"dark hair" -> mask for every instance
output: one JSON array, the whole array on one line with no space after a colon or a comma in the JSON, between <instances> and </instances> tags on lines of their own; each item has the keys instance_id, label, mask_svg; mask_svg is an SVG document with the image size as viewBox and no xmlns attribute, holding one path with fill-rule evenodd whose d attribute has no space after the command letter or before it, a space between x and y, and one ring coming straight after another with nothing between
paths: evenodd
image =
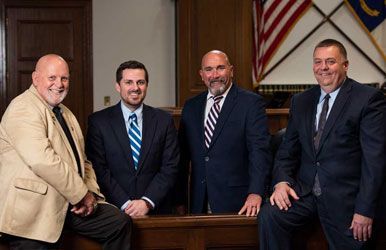
<instances>
[{"instance_id":1,"label":"dark hair","mask_svg":"<svg viewBox=\"0 0 386 250\"><path fill-rule=\"evenodd\" d=\"M314 53L317 48L326 47L334 46L338 48L341 55L347 60L347 52L343 44L340 42L334 39L326 39L318 43L315 47L314 51Z\"/></svg>"},{"instance_id":2,"label":"dark hair","mask_svg":"<svg viewBox=\"0 0 386 250\"><path fill-rule=\"evenodd\" d=\"M148 84L149 80L148 72L145 66L140 62L133 60L131 60L129 61L124 62L118 66L116 73L116 83L117 81L118 85L122 78L122 74L123 70L128 69L141 69L145 71L145 79Z\"/></svg>"}]
</instances>

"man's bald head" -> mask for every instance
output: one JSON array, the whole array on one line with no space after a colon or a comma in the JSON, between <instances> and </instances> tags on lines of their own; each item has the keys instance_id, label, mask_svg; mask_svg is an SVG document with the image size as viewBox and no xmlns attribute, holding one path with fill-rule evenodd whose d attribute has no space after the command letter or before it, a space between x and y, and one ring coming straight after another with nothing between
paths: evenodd
<instances>
[{"instance_id":1,"label":"man's bald head","mask_svg":"<svg viewBox=\"0 0 386 250\"><path fill-rule=\"evenodd\" d=\"M231 85L233 77L233 67L230 63L228 57L224 52L217 50L213 50L208 52L203 56L201 65L201 69L199 72L202 80L207 87L211 94L215 96L224 94L225 92Z\"/></svg>"},{"instance_id":2,"label":"man's bald head","mask_svg":"<svg viewBox=\"0 0 386 250\"><path fill-rule=\"evenodd\" d=\"M65 67L68 67L67 63L61 56L54 54L49 54L42 56L37 62L35 67L35 71L38 71L42 69L45 69L47 65L51 64L55 62L59 64L63 64L67 66Z\"/></svg>"},{"instance_id":3,"label":"man's bald head","mask_svg":"<svg viewBox=\"0 0 386 250\"><path fill-rule=\"evenodd\" d=\"M203 56L201 64L202 67L204 63L208 58L209 57L218 56L222 58L226 61L228 65L231 65L229 61L228 56L223 52L219 50L213 50L208 52Z\"/></svg>"},{"instance_id":4,"label":"man's bald head","mask_svg":"<svg viewBox=\"0 0 386 250\"><path fill-rule=\"evenodd\" d=\"M33 84L37 90L39 94L49 105L53 107L59 105L63 100L68 93L69 83L69 70L67 62L63 58L58 55L54 54L49 54L40 58L35 66L35 70L32 74L32 78Z\"/></svg>"}]
</instances>

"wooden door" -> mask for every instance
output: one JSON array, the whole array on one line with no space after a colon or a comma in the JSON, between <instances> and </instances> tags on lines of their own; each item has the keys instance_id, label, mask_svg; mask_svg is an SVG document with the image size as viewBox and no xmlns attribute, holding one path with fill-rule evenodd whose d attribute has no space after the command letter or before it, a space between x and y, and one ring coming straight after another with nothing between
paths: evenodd
<instances>
[{"instance_id":1,"label":"wooden door","mask_svg":"<svg viewBox=\"0 0 386 250\"><path fill-rule=\"evenodd\" d=\"M63 103L70 108L77 118L83 130L86 128L87 116L93 111L93 97L91 59L91 0L73 1L53 0L47 1L7 0L0 0L3 16L1 17L2 23L1 33L2 41L1 45L2 51L2 58L6 60L0 67L0 92L1 104L0 115L2 115L10 101L29 87L31 83L31 75L38 59L43 55L50 53L60 54L68 62L70 69L70 91Z\"/></svg>"},{"instance_id":2,"label":"wooden door","mask_svg":"<svg viewBox=\"0 0 386 250\"><path fill-rule=\"evenodd\" d=\"M206 89L199 76L198 72L200 68L202 56L207 52L214 49L225 51L234 67L235 74L234 79L238 85L251 90L253 89L252 82L252 0L178 0L176 3L177 19L177 105L182 106L188 98L198 94Z\"/></svg>"}]
</instances>

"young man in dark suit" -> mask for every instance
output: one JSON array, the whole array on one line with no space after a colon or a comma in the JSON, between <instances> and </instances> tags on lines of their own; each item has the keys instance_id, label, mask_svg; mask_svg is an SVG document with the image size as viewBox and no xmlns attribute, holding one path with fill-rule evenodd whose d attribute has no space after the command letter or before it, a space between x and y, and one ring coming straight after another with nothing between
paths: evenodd
<instances>
[{"instance_id":1,"label":"young man in dark suit","mask_svg":"<svg viewBox=\"0 0 386 250\"><path fill-rule=\"evenodd\" d=\"M386 105L384 95L377 89L363 85L347 77L348 63L346 50L340 42L328 38L316 45L313 55L313 70L318 86L294 96L291 105L289 123L282 143L275 160L273 176L274 191L270 199L270 204L264 205L258 218L260 249L291 249L291 235L294 230L310 221L312 217L318 216L331 249L362 249L366 247L367 240L372 236L373 220L380 191L384 176L386 153Z\"/></svg>"},{"instance_id":2,"label":"young man in dark suit","mask_svg":"<svg viewBox=\"0 0 386 250\"><path fill-rule=\"evenodd\" d=\"M166 214L172 212L172 199L171 190L174 185L178 171L177 166L179 159L179 151L177 143L177 133L171 116L162 110L151 107L143 103L145 98L149 79L147 70L142 63L135 61L126 61L117 68L115 89L120 93L121 101L116 105L95 113L89 117L88 130L86 141L86 152L94 167L99 184L108 201L114 204L127 214L131 216L139 216L149 214Z\"/></svg>"},{"instance_id":3,"label":"young man in dark suit","mask_svg":"<svg viewBox=\"0 0 386 250\"><path fill-rule=\"evenodd\" d=\"M205 54L202 60L200 75L208 90L187 101L183 108L179 134L181 153L181 170L182 176L179 190L185 190L188 185L188 171L191 162L190 190L190 212L195 214L200 213L236 213L254 216L258 213L262 200L267 175L270 167L271 157L269 146L269 137L264 99L258 95L240 88L233 82L233 68L226 54L215 49ZM188 196L186 191L179 198Z\"/></svg>"}]
</instances>

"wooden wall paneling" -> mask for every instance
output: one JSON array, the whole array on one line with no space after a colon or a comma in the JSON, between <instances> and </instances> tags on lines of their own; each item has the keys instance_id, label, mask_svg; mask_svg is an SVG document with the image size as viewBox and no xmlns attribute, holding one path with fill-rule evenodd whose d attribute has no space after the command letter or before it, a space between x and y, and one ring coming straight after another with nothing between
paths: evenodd
<instances>
[{"instance_id":1,"label":"wooden wall paneling","mask_svg":"<svg viewBox=\"0 0 386 250\"><path fill-rule=\"evenodd\" d=\"M238 85L248 89L252 89L252 73L251 69L252 55L252 0L177 0L176 6L177 20L177 82L178 90L177 105L182 106L187 99L207 89L199 77L198 72L200 68L202 56L207 52L214 49L218 49L224 51L228 55L231 62L235 68L235 80Z\"/></svg>"},{"instance_id":2,"label":"wooden wall paneling","mask_svg":"<svg viewBox=\"0 0 386 250\"><path fill-rule=\"evenodd\" d=\"M87 123L87 117L93 110L93 96L91 54L91 0L68 1L56 0L49 1L45 0L38 1L18 0L0 0L2 17L2 36L6 36L5 45L5 62L6 76L2 86L0 98L5 105L1 107L0 116L4 111L6 106L11 100L30 86L32 73L37 60L43 55L50 53L60 54L68 62L70 69L70 91L63 103L70 108L77 118L84 131Z\"/></svg>"}]
</instances>

